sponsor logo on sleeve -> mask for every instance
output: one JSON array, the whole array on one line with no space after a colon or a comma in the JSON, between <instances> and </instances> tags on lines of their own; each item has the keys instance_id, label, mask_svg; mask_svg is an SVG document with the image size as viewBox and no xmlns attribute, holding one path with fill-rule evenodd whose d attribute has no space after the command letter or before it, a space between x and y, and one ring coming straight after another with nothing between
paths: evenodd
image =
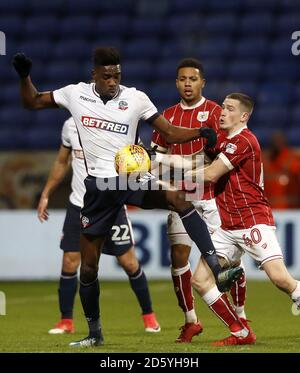
<instances>
[{"instance_id":1,"label":"sponsor logo on sleeve","mask_svg":"<svg viewBox=\"0 0 300 373\"><path fill-rule=\"evenodd\" d=\"M84 154L82 150L80 150L74 149L73 152L75 158L80 159L84 159Z\"/></svg>"},{"instance_id":2,"label":"sponsor logo on sleeve","mask_svg":"<svg viewBox=\"0 0 300 373\"><path fill-rule=\"evenodd\" d=\"M115 122L105 120L105 119L89 117L90 116L82 116L81 121L84 127L96 128L107 131L126 135L128 132L129 125L127 124L123 124Z\"/></svg>"},{"instance_id":3,"label":"sponsor logo on sleeve","mask_svg":"<svg viewBox=\"0 0 300 373\"><path fill-rule=\"evenodd\" d=\"M237 149L237 146L234 144L230 143L229 142L226 146L225 152L229 154L234 154Z\"/></svg>"}]
</instances>

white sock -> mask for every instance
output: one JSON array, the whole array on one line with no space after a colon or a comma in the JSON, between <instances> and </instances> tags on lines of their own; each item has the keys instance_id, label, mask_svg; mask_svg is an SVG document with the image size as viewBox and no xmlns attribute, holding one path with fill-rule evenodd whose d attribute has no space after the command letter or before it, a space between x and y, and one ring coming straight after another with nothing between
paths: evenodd
<instances>
[{"instance_id":1,"label":"white sock","mask_svg":"<svg viewBox=\"0 0 300 373\"><path fill-rule=\"evenodd\" d=\"M249 332L249 330L248 329L244 327L244 328L236 332L231 332L231 334L237 337L239 337L244 338L248 336Z\"/></svg>"},{"instance_id":2,"label":"white sock","mask_svg":"<svg viewBox=\"0 0 300 373\"><path fill-rule=\"evenodd\" d=\"M194 309L191 310L186 312L185 313L185 323L196 323L198 321L197 316Z\"/></svg>"},{"instance_id":3,"label":"white sock","mask_svg":"<svg viewBox=\"0 0 300 373\"><path fill-rule=\"evenodd\" d=\"M244 306L234 306L234 308L239 318L247 319L246 316L244 308Z\"/></svg>"},{"instance_id":4,"label":"white sock","mask_svg":"<svg viewBox=\"0 0 300 373\"><path fill-rule=\"evenodd\" d=\"M206 293L202 296L203 301L209 306L213 304L216 300L222 296L222 293L218 290L217 286L215 286L212 288Z\"/></svg>"},{"instance_id":5,"label":"white sock","mask_svg":"<svg viewBox=\"0 0 300 373\"><path fill-rule=\"evenodd\" d=\"M188 263L185 267L179 268L175 268L171 266L171 274L174 276L180 276L184 274L186 272L190 270L190 264L188 261Z\"/></svg>"},{"instance_id":6,"label":"white sock","mask_svg":"<svg viewBox=\"0 0 300 373\"><path fill-rule=\"evenodd\" d=\"M295 289L291 294L291 298L294 302L298 300L299 298L300 300L300 281L297 281L297 284Z\"/></svg>"}]
</instances>

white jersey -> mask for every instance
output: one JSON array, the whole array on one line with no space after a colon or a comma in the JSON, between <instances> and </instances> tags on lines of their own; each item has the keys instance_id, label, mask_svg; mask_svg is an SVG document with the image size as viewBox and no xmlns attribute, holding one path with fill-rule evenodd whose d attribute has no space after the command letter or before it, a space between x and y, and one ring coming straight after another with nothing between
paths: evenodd
<instances>
[{"instance_id":1,"label":"white jersey","mask_svg":"<svg viewBox=\"0 0 300 373\"><path fill-rule=\"evenodd\" d=\"M56 104L69 110L75 122L83 149L89 175L103 178L117 176L114 165L114 158L117 151L124 146L136 143L137 126L140 119L146 120L156 114L157 110L146 94L133 88L128 88L121 85L118 94L110 100L104 103L95 89L95 83L86 84L81 82L76 85L70 85L57 90L53 91L53 97Z\"/></svg>"},{"instance_id":2,"label":"white jersey","mask_svg":"<svg viewBox=\"0 0 300 373\"><path fill-rule=\"evenodd\" d=\"M75 205L81 207L83 206L83 199L85 192L84 180L87 176L87 174L82 148L79 141L78 132L74 121L71 116L69 119L65 121L63 126L62 133L62 144L66 147L72 149L72 168L73 172L71 185L72 191L70 195L70 202Z\"/></svg>"}]
</instances>

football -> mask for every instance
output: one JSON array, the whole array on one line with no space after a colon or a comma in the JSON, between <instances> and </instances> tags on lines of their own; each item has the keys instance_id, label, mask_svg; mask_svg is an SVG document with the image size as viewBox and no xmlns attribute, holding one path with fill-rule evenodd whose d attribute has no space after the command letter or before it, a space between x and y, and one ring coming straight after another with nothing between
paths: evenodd
<instances>
[{"instance_id":1,"label":"football","mask_svg":"<svg viewBox=\"0 0 300 373\"><path fill-rule=\"evenodd\" d=\"M150 170L151 162L147 152L142 146L138 145L127 145L122 148L116 153L115 158L115 168L118 174L142 173L146 173Z\"/></svg>"}]
</instances>

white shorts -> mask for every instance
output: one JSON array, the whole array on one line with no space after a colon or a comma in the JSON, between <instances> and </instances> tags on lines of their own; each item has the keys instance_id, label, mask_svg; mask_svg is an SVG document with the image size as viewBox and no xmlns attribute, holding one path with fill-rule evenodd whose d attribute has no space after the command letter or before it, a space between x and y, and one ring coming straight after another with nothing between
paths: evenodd
<instances>
[{"instance_id":1,"label":"white shorts","mask_svg":"<svg viewBox=\"0 0 300 373\"><path fill-rule=\"evenodd\" d=\"M186 231L182 222L177 212L170 212L168 216L168 220L167 229L168 237L171 245L181 244L186 245L191 247L193 243ZM221 223L220 218L216 204L215 199L208 200L203 200L192 203L201 217L207 225L211 235L217 228L219 228Z\"/></svg>"},{"instance_id":2,"label":"white shorts","mask_svg":"<svg viewBox=\"0 0 300 373\"><path fill-rule=\"evenodd\" d=\"M283 258L283 254L275 234L276 227L260 224L248 229L242 230L226 230L219 228L213 233L211 237L218 256L222 257L227 261L230 266L234 265L240 261L242 255L246 252L256 261L259 266L273 259Z\"/></svg>"}]
</instances>

